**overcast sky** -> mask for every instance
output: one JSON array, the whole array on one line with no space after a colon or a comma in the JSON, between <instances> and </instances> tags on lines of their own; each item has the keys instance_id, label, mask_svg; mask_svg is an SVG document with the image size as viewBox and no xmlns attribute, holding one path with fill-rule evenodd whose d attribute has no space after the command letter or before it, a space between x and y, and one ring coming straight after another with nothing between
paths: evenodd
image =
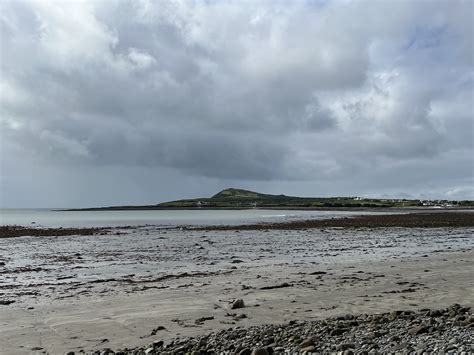
<instances>
[{"instance_id":1,"label":"overcast sky","mask_svg":"<svg viewBox=\"0 0 474 355\"><path fill-rule=\"evenodd\" d=\"M209 196L226 187L240 187L269 193L311 196L354 196L474 199L474 106L473 1L400 1L195 1L45 1L23 2L17 0L0 2L1 37L0 114L0 207L72 207L126 204L149 204L177 198Z\"/></svg>"}]
</instances>

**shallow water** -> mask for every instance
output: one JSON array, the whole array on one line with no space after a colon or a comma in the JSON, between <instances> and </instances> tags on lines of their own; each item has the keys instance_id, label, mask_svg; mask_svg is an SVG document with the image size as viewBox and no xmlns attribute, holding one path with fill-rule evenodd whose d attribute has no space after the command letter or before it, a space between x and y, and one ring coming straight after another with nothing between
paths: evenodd
<instances>
[{"instance_id":1,"label":"shallow water","mask_svg":"<svg viewBox=\"0 0 474 355\"><path fill-rule=\"evenodd\" d=\"M335 217L368 214L383 214L387 212L355 211L312 211L251 209L245 210L160 210L94 211L65 211L42 209L0 209L0 225L14 225L48 227L91 227L152 225L166 226L189 225L216 225L223 224L234 225L248 223L271 222L280 222L305 219L319 219Z\"/></svg>"}]
</instances>

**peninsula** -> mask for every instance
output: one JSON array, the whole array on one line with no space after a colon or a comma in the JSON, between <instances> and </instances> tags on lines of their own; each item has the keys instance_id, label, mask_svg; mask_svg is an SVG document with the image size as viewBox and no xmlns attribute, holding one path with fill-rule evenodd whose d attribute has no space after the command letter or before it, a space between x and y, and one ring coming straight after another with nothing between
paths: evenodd
<instances>
[{"instance_id":1,"label":"peninsula","mask_svg":"<svg viewBox=\"0 0 474 355\"><path fill-rule=\"evenodd\" d=\"M474 207L474 201L425 200L413 199L387 199L355 197L300 197L292 196L267 194L246 190L234 188L229 188L223 190L211 197L178 200L160 203L155 205L127 206L117 206L79 209L82 210L143 210L166 209L247 209L251 208L274 209L321 209L344 208L459 208L465 208Z\"/></svg>"}]
</instances>

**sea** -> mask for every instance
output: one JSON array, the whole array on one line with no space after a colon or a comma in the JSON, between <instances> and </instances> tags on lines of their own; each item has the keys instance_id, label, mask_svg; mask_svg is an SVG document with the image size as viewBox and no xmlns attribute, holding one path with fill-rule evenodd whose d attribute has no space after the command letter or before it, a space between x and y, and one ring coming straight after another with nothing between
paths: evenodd
<instances>
[{"instance_id":1,"label":"sea","mask_svg":"<svg viewBox=\"0 0 474 355\"><path fill-rule=\"evenodd\" d=\"M0 225L17 225L33 227L105 227L138 226L150 225L168 227L195 225L234 225L260 223L285 222L310 219L323 219L358 215L369 214L383 214L387 212L359 211L318 211L248 209L244 210L133 210L69 211L49 209L0 209Z\"/></svg>"}]
</instances>

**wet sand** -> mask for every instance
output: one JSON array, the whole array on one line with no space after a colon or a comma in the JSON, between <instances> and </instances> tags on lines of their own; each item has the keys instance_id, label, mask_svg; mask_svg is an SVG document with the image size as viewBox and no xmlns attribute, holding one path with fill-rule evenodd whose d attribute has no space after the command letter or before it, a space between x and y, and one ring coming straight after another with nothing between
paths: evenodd
<instances>
[{"instance_id":1,"label":"wet sand","mask_svg":"<svg viewBox=\"0 0 474 355\"><path fill-rule=\"evenodd\" d=\"M142 346L153 341L207 333L212 330L232 327L282 323L292 320L311 320L346 314L387 312L399 309L442 308L455 303L474 307L472 277L474 270L474 228L327 228L317 229L225 231L163 230L150 226L116 231L106 235L42 237L22 237L0 240L0 324L0 354L17 354L37 352L57 354L74 351ZM235 299L243 299L246 307L229 310L229 303Z\"/></svg>"},{"instance_id":2,"label":"wet sand","mask_svg":"<svg viewBox=\"0 0 474 355\"><path fill-rule=\"evenodd\" d=\"M34 349L41 349L56 354L72 351L132 347L150 343L154 340L166 340L179 336L197 335L216 329L224 329L235 325L243 326L282 323L292 320L320 319L329 316L349 314L386 312L403 309L437 308L454 303L473 306L474 288L471 281L474 268L474 256L472 250L461 253L455 253L371 263L352 263L345 265L329 265L299 266L283 265L250 270L246 268L237 269L231 274L181 278L166 282L167 288L125 295L110 295L106 288L96 295L70 300L59 300L34 306L32 310L28 304L11 305L0 310L0 352L14 354L29 353ZM236 310L228 310L228 302L236 298L243 298L246 307ZM280 286L286 283L290 286L270 289L261 288ZM198 322L208 317L213 319Z\"/></svg>"}]
</instances>

